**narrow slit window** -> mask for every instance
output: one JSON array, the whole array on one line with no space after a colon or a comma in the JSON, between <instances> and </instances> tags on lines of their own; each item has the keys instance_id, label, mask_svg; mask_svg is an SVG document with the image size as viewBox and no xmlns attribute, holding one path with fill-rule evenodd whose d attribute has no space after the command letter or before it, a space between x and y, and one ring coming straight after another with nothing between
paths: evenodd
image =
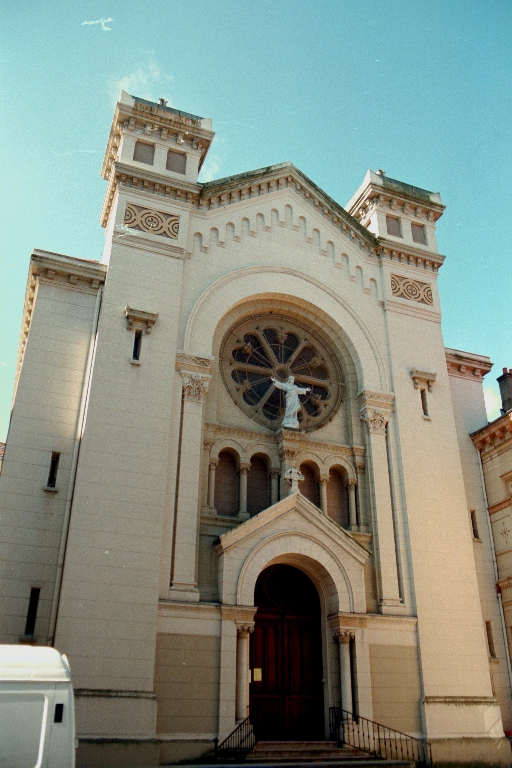
<instances>
[{"instance_id":1,"label":"narrow slit window","mask_svg":"<svg viewBox=\"0 0 512 768\"><path fill-rule=\"evenodd\" d=\"M132 359L139 361L140 357L142 338L142 329L135 329L134 342Z\"/></svg>"},{"instance_id":2,"label":"narrow slit window","mask_svg":"<svg viewBox=\"0 0 512 768\"><path fill-rule=\"evenodd\" d=\"M422 410L423 412L423 416L427 417L429 416L428 409L427 393L426 389L422 388L420 391Z\"/></svg>"},{"instance_id":3,"label":"narrow slit window","mask_svg":"<svg viewBox=\"0 0 512 768\"><path fill-rule=\"evenodd\" d=\"M64 704L62 703L58 703L55 705L54 716L54 723L62 723L63 721Z\"/></svg>"},{"instance_id":4,"label":"narrow slit window","mask_svg":"<svg viewBox=\"0 0 512 768\"><path fill-rule=\"evenodd\" d=\"M47 483L47 487L51 488L55 488L60 457L60 453L56 452L52 452L50 467Z\"/></svg>"},{"instance_id":5,"label":"narrow slit window","mask_svg":"<svg viewBox=\"0 0 512 768\"><path fill-rule=\"evenodd\" d=\"M474 539L480 539L479 535L477 523L475 510L471 510L470 513L472 531Z\"/></svg>"},{"instance_id":6,"label":"narrow slit window","mask_svg":"<svg viewBox=\"0 0 512 768\"><path fill-rule=\"evenodd\" d=\"M33 587L31 589L26 621L25 630L25 637L33 637L34 635L40 592L40 588Z\"/></svg>"},{"instance_id":7,"label":"narrow slit window","mask_svg":"<svg viewBox=\"0 0 512 768\"><path fill-rule=\"evenodd\" d=\"M397 237L402 237L400 219L396 217L392 216L386 215L386 221L387 233L392 236Z\"/></svg>"},{"instance_id":8,"label":"narrow slit window","mask_svg":"<svg viewBox=\"0 0 512 768\"><path fill-rule=\"evenodd\" d=\"M491 658L496 658L496 654L495 649L493 637L491 620L485 622L486 631L488 646L489 654Z\"/></svg>"}]
</instances>

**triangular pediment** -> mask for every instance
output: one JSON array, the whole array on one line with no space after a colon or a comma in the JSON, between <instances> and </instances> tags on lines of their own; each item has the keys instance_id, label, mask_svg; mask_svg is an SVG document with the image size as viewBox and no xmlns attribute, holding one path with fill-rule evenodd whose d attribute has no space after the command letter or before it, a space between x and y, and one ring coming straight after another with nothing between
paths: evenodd
<instances>
[{"instance_id":1,"label":"triangular pediment","mask_svg":"<svg viewBox=\"0 0 512 768\"><path fill-rule=\"evenodd\" d=\"M310 536L320 535L323 540L330 539L333 548L340 547L349 553L362 564L370 557L370 552L352 536L350 532L344 529L325 515L311 502L299 492L290 495L220 537L216 547L218 554L227 553L230 549L246 543L251 539L260 540L262 532L269 536L276 532L281 532L288 522L290 532L306 530Z\"/></svg>"}]
</instances>

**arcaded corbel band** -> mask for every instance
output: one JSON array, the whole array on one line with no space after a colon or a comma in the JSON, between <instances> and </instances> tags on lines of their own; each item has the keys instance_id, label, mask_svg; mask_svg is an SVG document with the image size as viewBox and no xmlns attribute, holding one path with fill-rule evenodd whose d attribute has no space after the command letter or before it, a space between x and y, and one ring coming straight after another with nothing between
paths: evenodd
<instances>
[{"instance_id":1,"label":"arcaded corbel band","mask_svg":"<svg viewBox=\"0 0 512 768\"><path fill-rule=\"evenodd\" d=\"M411 377L413 381L415 389L423 388L427 388L430 393L432 391L433 385L436 379L437 375L436 373L431 373L423 371L413 368L410 372Z\"/></svg>"},{"instance_id":2,"label":"arcaded corbel band","mask_svg":"<svg viewBox=\"0 0 512 768\"><path fill-rule=\"evenodd\" d=\"M126 305L125 309L125 313L127 324L127 328L130 332L135 327L141 330L144 330L146 334L150 334L152 327L157 321L159 314L135 309Z\"/></svg>"},{"instance_id":3,"label":"arcaded corbel band","mask_svg":"<svg viewBox=\"0 0 512 768\"><path fill-rule=\"evenodd\" d=\"M185 400L201 403L203 403L212 377L207 374L190 371L181 370L183 392Z\"/></svg>"}]
</instances>

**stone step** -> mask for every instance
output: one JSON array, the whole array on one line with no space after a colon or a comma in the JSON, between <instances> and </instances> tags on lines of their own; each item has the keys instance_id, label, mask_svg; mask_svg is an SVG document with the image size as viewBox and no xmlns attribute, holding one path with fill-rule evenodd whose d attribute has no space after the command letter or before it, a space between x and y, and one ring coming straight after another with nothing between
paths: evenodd
<instances>
[{"instance_id":1,"label":"stone step","mask_svg":"<svg viewBox=\"0 0 512 768\"><path fill-rule=\"evenodd\" d=\"M341 763L345 765L349 762L362 766L363 763L377 763L382 766L385 761L375 761L370 755L350 747L341 747L334 741L260 741L246 757L246 761L253 764L260 763L266 764L271 763ZM407 762L398 761L403 766L408 766Z\"/></svg>"}]
</instances>

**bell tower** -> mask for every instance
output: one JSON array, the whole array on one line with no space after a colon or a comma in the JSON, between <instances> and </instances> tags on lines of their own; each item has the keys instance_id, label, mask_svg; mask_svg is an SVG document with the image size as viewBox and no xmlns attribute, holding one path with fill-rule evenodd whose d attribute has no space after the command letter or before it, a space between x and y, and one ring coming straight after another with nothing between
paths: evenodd
<instances>
[{"instance_id":1,"label":"bell tower","mask_svg":"<svg viewBox=\"0 0 512 768\"><path fill-rule=\"evenodd\" d=\"M174 519L174 499L167 490L173 436L179 428L183 381L176 365L180 308L191 211L198 206L201 187L196 181L213 137L210 120L168 107L164 99L154 103L122 93L114 114L102 171L108 185L100 220L107 232L103 260L109 265L97 330L94 367L90 383L87 418L80 449L55 638L55 645L66 648L73 666L76 686L94 692L78 700L77 711L82 732L97 732L97 708L100 701L103 726L120 738L131 732L127 723L137 723L139 737L154 738L156 723L156 705L153 690L158 602L160 593L168 595L169 581L168 552L162 552L162 542ZM184 599L199 600L192 572ZM128 689L124 698L110 696L108 692ZM84 546L83 531L88 530L88 544ZM190 519L195 520L198 512L188 510ZM114 664L104 663L118 654Z\"/></svg>"}]
</instances>

